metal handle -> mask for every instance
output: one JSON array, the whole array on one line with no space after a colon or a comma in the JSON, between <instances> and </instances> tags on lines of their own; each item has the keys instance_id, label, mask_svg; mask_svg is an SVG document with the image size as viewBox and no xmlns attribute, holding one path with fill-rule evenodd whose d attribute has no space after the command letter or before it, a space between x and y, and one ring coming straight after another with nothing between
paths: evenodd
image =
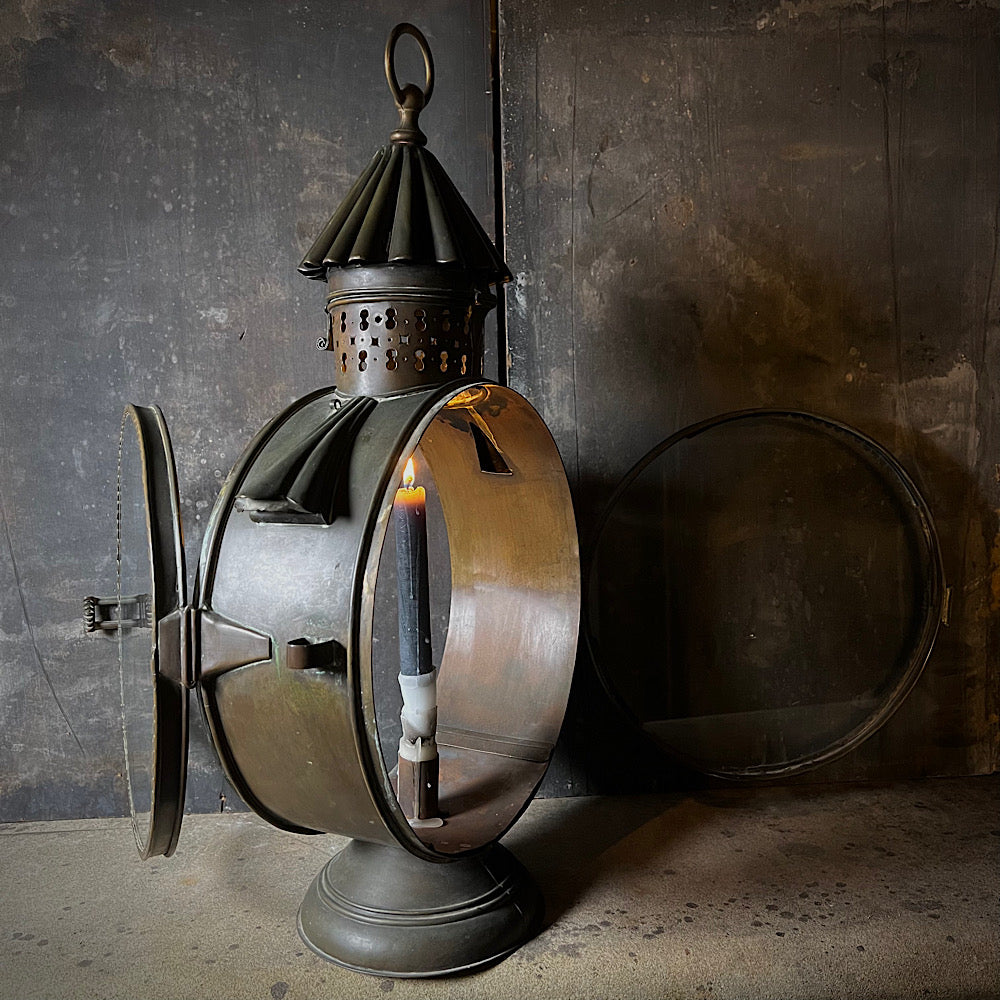
<instances>
[{"instance_id":1,"label":"metal handle","mask_svg":"<svg viewBox=\"0 0 1000 1000\"><path fill-rule=\"evenodd\" d=\"M434 83L434 69L433 60L429 46L422 32L412 24L404 22L396 25L392 30L386 43L385 56L385 71L388 85L397 106L402 111L406 106L419 111L426 106L432 95ZM400 87L395 70L395 47L402 34L409 34L415 39L420 49L425 68L425 80L422 90L410 83L404 88Z\"/></svg>"}]
</instances>

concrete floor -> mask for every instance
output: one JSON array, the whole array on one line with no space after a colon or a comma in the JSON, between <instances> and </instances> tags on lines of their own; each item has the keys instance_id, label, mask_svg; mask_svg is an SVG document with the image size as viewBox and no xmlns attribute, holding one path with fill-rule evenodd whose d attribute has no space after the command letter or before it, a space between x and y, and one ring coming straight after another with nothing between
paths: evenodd
<instances>
[{"instance_id":1,"label":"concrete floor","mask_svg":"<svg viewBox=\"0 0 1000 1000\"><path fill-rule=\"evenodd\" d=\"M380 997L447 998L769 998L953 997L965 1000L1000 997L1000 776L986 778L933 780L880 787L823 786L722 791L690 795L535 801L505 842L536 876L549 902L544 933L497 966L473 975L441 980L395 980L361 976L325 962L303 947L294 930L297 906L313 875L344 841L282 834L247 814L187 817L175 857L139 862L125 820L96 820L0 826L0 997L7 998L246 998L284 1000Z\"/></svg>"}]
</instances>

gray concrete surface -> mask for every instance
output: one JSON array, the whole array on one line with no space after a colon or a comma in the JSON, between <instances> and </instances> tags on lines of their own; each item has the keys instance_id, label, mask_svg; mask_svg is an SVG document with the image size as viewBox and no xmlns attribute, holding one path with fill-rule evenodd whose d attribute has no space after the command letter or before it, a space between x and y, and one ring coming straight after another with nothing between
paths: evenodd
<instances>
[{"instance_id":1,"label":"gray concrete surface","mask_svg":"<svg viewBox=\"0 0 1000 1000\"><path fill-rule=\"evenodd\" d=\"M471 976L429 981L377 979L348 972L317 958L302 945L295 932L296 906L313 875L344 841L282 834L246 813L187 817L175 857L139 862L125 820L91 820L0 826L0 997L7 998L253 998L263 1000L396 996L420 998L691 998L950 997L966 1000L999 996L1000 778L995 776L858 787L830 786L715 791L695 795L536 800L505 842L533 872L547 895L548 911L545 931L502 964Z\"/></svg>"}]
</instances>

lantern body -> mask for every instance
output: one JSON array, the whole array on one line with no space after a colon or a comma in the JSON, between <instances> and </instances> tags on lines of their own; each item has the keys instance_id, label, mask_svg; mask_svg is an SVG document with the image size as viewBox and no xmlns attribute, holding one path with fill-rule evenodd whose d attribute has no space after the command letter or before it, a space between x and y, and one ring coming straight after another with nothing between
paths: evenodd
<instances>
[{"instance_id":1,"label":"lantern body","mask_svg":"<svg viewBox=\"0 0 1000 1000\"><path fill-rule=\"evenodd\" d=\"M579 553L567 482L551 436L529 403L510 389L481 381L468 381L376 399L322 391L303 398L264 429L237 464L215 506L202 555L196 604L201 621L199 693L220 758L240 796L267 820L285 829L336 833L379 844L400 844L416 855L439 860L477 850L499 837L521 813L544 774L564 713L575 658L579 615ZM441 804L447 821L438 829L414 831L400 811L393 788L392 764L380 752L373 657L378 572L396 488L407 458L415 453L437 490L446 527L451 570L451 599L446 644L437 651Z\"/></svg>"}]
</instances>

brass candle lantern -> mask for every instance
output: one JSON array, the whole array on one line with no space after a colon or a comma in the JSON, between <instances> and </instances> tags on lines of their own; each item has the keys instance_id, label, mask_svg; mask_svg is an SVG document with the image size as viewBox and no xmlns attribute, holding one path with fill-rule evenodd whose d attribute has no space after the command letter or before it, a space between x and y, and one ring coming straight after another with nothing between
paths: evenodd
<instances>
[{"instance_id":1,"label":"brass candle lantern","mask_svg":"<svg viewBox=\"0 0 1000 1000\"><path fill-rule=\"evenodd\" d=\"M336 384L297 401L257 434L229 475L208 524L192 599L187 597L175 477L166 425L155 407L128 407L123 421L118 486L119 570L115 597L88 599L88 628L117 637L132 822L142 856L173 853L181 825L187 750L187 694L195 688L226 774L247 805L285 831L345 834L353 841L318 874L299 909L299 931L311 949L341 965L385 976L428 976L475 968L507 955L539 928L543 900L527 872L497 842L527 805L545 772L565 711L576 650L580 607L577 535L565 472L545 423L520 394L483 378L483 319L496 302L490 288L510 276L492 244L426 145L417 118L430 97L435 77L429 47L417 28L399 24L386 46L386 74L401 123L370 163L302 261L302 274L328 283L328 336L319 344L333 361ZM401 740L387 748L380 706L387 684L374 649L389 607L404 625L427 616L419 581L427 551L396 527L396 567L386 555L400 511L420 486L435 496L450 572L446 640L426 656L427 626L400 627ZM395 45L404 32L418 40L426 70L424 85L399 87L394 66ZM405 592L397 602L383 600L386 579ZM415 458L415 485L404 485L404 467Z\"/></svg>"}]
</instances>

